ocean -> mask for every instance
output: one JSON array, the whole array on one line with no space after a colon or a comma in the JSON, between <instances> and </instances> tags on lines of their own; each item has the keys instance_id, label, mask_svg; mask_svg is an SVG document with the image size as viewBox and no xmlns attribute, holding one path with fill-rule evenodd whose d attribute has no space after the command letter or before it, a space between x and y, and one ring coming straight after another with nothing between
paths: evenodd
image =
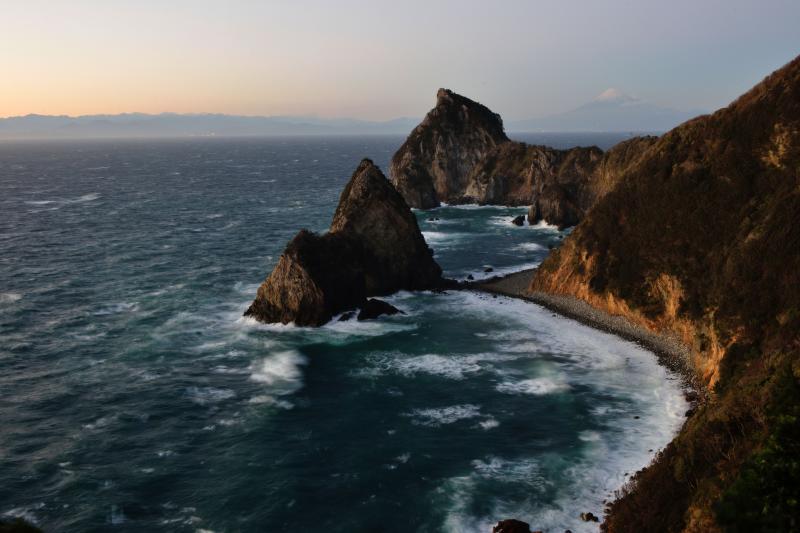
<instances>
[{"instance_id":1,"label":"ocean","mask_svg":"<svg viewBox=\"0 0 800 533\"><path fill-rule=\"evenodd\" d=\"M687 408L679 378L667 372L646 349L522 301L470 292L399 293L387 299L406 313L369 322L333 322L319 329L260 324L241 316L288 241L301 227L320 232L328 227L341 190L362 157L370 157L385 170L402 137L318 138L3 143L0 149L0 515L23 516L50 532L251 532L274 531L385 532L488 532L498 519L517 517L547 531L598 531L598 524L581 522L580 512L602 514L603 502L675 435ZM524 208L449 206L416 214L423 232L448 277L487 276L534 266L567 234L547 225L516 227L509 221ZM597 144L606 149L623 135L530 135L520 140L559 146Z\"/></svg>"}]
</instances>

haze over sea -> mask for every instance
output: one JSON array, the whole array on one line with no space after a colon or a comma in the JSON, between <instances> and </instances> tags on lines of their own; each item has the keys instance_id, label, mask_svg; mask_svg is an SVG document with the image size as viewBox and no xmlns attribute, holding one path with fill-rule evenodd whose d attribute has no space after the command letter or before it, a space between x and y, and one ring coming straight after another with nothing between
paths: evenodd
<instances>
[{"instance_id":1,"label":"haze over sea","mask_svg":"<svg viewBox=\"0 0 800 533\"><path fill-rule=\"evenodd\" d=\"M385 170L402 137L284 138L280 139L208 139L0 144L0 485L0 514L26 517L49 531L255 532L260 531L488 531L497 519L515 517L547 530L597 531L597 524L581 522L580 512L602 513L602 502L673 437L686 409L679 380L657 364L653 355L636 345L582 325L525 302L469 292L398 294L388 299L407 314L366 322L334 322L320 329L262 325L241 316L288 240L302 227L322 232L329 224L341 190L362 157L369 156ZM448 277L483 276L486 265L501 273L537 265L564 234L552 227L511 225L520 208L462 206L417 213L420 226ZM562 147L595 144L607 149L622 135L532 135L520 140Z\"/></svg>"}]
</instances>

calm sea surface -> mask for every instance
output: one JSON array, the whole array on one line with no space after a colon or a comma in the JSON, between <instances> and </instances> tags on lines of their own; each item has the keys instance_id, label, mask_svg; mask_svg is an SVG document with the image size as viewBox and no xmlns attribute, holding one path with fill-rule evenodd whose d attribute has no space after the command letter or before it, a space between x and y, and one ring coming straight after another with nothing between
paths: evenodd
<instances>
[{"instance_id":1,"label":"calm sea surface","mask_svg":"<svg viewBox=\"0 0 800 533\"><path fill-rule=\"evenodd\" d=\"M50 531L255 532L259 531L486 532L498 518L518 517L547 530L597 531L577 517L582 510L601 514L603 501L673 436L686 408L677 379L669 376L646 350L523 302L466 292L401 294L388 299L407 314L368 322L334 323L319 329L261 325L240 317L288 240L302 227L320 231L328 227L341 189L362 157L369 156L385 169L401 137L0 143L0 514L24 516ZM468 206L416 213L439 263L451 277L480 276L487 265L502 273L537 264L563 234L548 226L515 228L509 220L524 209ZM563 146L597 143L606 148L620 137L559 135L524 139Z\"/></svg>"}]
</instances>

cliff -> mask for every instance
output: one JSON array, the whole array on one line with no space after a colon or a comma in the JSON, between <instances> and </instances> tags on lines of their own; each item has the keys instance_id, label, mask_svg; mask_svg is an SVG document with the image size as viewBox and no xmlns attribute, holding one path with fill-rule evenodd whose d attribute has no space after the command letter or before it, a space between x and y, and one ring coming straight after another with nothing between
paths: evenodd
<instances>
[{"instance_id":1,"label":"cliff","mask_svg":"<svg viewBox=\"0 0 800 533\"><path fill-rule=\"evenodd\" d=\"M290 242L273 270L258 290L256 298L244 314L265 322L293 323L300 325L319 326L330 320L334 314L365 306L368 296L385 295L400 290L421 290L439 287L442 283L441 268L436 264L413 215L403 199L375 165L365 158L356 170L342 193L329 231L322 236L302 229Z\"/></svg>"},{"instance_id":2,"label":"cliff","mask_svg":"<svg viewBox=\"0 0 800 533\"><path fill-rule=\"evenodd\" d=\"M436 106L414 130L393 157L390 172L394 184L410 206L425 209L438 206L442 202L453 204L469 203L523 206L531 206L529 220L532 224L541 220L564 227L576 224L602 194L609 190L616 175L656 141L654 137L642 137L621 143L604 154L598 147L561 150L510 141L505 135L500 117L484 106L447 90L439 89Z\"/></svg>"},{"instance_id":3,"label":"cliff","mask_svg":"<svg viewBox=\"0 0 800 533\"><path fill-rule=\"evenodd\" d=\"M622 153L624 171L610 170L605 193L566 241L545 260L531 282L529 291L575 296L604 311L623 316L651 330L676 335L692 349L688 365L708 388L710 398L694 412L674 441L645 469L611 506L604 527L606 531L796 531L799 526L800 448L800 199L800 57L773 74L722 111L687 122L654 141L644 152L634 147L632 156Z\"/></svg>"}]
</instances>

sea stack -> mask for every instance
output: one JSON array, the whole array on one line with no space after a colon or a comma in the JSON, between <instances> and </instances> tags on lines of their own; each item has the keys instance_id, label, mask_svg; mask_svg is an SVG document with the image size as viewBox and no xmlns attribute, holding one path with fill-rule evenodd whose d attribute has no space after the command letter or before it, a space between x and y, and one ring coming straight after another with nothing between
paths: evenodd
<instances>
[{"instance_id":1,"label":"sea stack","mask_svg":"<svg viewBox=\"0 0 800 533\"><path fill-rule=\"evenodd\" d=\"M436 288L442 285L441 270L420 231L415 217L402 197L372 161L363 159L342 193L329 231L321 236L303 229L290 241L272 272L258 289L257 296L244 314L266 323L294 323L301 326L319 326L329 321L335 314L363 307L369 296L387 295L400 290L422 290Z\"/></svg>"},{"instance_id":2,"label":"sea stack","mask_svg":"<svg viewBox=\"0 0 800 533\"><path fill-rule=\"evenodd\" d=\"M425 209L439 206L440 202L459 203L467 186L467 180L472 169L493 147L509 141L504 131L501 117L483 105L446 89L438 89L436 105L410 134L405 142L393 156L390 167L392 182L411 207Z\"/></svg>"}]
</instances>

